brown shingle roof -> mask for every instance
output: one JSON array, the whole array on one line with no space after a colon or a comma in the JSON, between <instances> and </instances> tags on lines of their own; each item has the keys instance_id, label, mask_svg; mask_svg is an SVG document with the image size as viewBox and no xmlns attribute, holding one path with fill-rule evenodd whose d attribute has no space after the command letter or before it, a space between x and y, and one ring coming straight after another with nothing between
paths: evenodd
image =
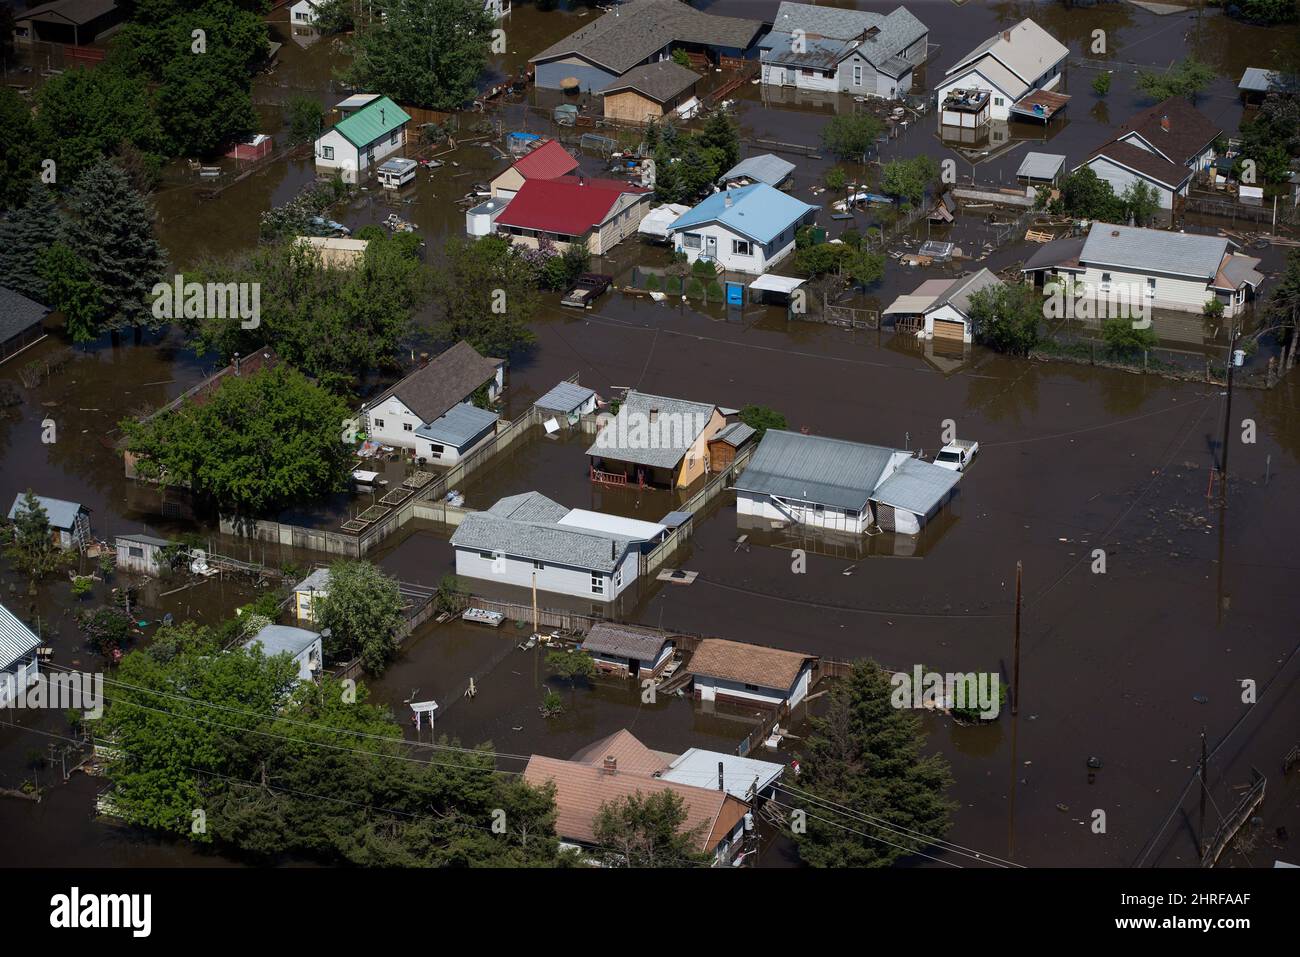
<instances>
[{"instance_id":1,"label":"brown shingle roof","mask_svg":"<svg viewBox=\"0 0 1300 957\"><path fill-rule=\"evenodd\" d=\"M1185 97L1175 96L1131 117L1121 125L1115 139L1119 139L1131 132L1136 133L1176 164L1186 166L1223 132L1218 126L1193 107ZM1166 117L1169 123L1166 131L1162 122Z\"/></svg>"},{"instance_id":2,"label":"brown shingle roof","mask_svg":"<svg viewBox=\"0 0 1300 957\"><path fill-rule=\"evenodd\" d=\"M582 643L582 650L637 660L651 665L656 661L665 642L670 638L660 630L612 622L602 622L593 625Z\"/></svg>"},{"instance_id":3,"label":"brown shingle roof","mask_svg":"<svg viewBox=\"0 0 1300 957\"><path fill-rule=\"evenodd\" d=\"M580 750L571 757L570 761L599 768L604 766L605 759L610 756L615 759L618 770L648 776L652 776L665 769L676 756L663 754L649 749L628 730L623 729Z\"/></svg>"},{"instance_id":4,"label":"brown shingle roof","mask_svg":"<svg viewBox=\"0 0 1300 957\"><path fill-rule=\"evenodd\" d=\"M730 833L748 810L745 803L725 792L674 783L626 771L606 772L599 767L537 755L532 755L524 772L524 781L536 787L551 781L556 786L556 832L561 838L596 845L594 822L603 804L637 794L648 795L668 790L680 796L685 804L686 818L681 830L688 832L700 827L699 850L709 853Z\"/></svg>"},{"instance_id":5,"label":"brown shingle roof","mask_svg":"<svg viewBox=\"0 0 1300 957\"><path fill-rule=\"evenodd\" d=\"M419 369L406 376L371 402L373 408L394 395L426 423L433 422L454 406L464 401L480 387L495 376L496 369L504 360L483 357L469 343L462 340Z\"/></svg>"},{"instance_id":6,"label":"brown shingle roof","mask_svg":"<svg viewBox=\"0 0 1300 957\"><path fill-rule=\"evenodd\" d=\"M637 66L599 91L606 96L624 90L633 89L654 102L662 105L696 84L701 77L691 70L671 60L667 60Z\"/></svg>"},{"instance_id":7,"label":"brown shingle roof","mask_svg":"<svg viewBox=\"0 0 1300 957\"><path fill-rule=\"evenodd\" d=\"M689 663L688 671L693 674L783 690L790 688L806 662L817 659L812 655L722 639L709 638L700 642Z\"/></svg>"},{"instance_id":8,"label":"brown shingle roof","mask_svg":"<svg viewBox=\"0 0 1300 957\"><path fill-rule=\"evenodd\" d=\"M1107 158L1171 188L1175 188L1182 184L1189 176L1190 172L1187 168L1168 161L1156 154L1131 144L1116 141L1107 144L1095 152L1090 160L1100 157Z\"/></svg>"}]
</instances>

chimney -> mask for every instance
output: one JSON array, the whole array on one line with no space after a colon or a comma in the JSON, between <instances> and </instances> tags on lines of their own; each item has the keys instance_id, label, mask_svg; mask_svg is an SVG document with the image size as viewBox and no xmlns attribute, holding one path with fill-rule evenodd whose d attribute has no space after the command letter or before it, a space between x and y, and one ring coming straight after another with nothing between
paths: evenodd
<instances>
[{"instance_id":1,"label":"chimney","mask_svg":"<svg viewBox=\"0 0 1300 957\"><path fill-rule=\"evenodd\" d=\"M1161 129L1165 132L1169 132L1170 128L1170 122L1169 118L1167 114L1161 116Z\"/></svg>"},{"instance_id":2,"label":"chimney","mask_svg":"<svg viewBox=\"0 0 1300 957\"><path fill-rule=\"evenodd\" d=\"M617 773L617 760L615 756L611 754L605 757L603 761L603 772L609 774L613 774Z\"/></svg>"},{"instance_id":3,"label":"chimney","mask_svg":"<svg viewBox=\"0 0 1300 957\"><path fill-rule=\"evenodd\" d=\"M381 124L385 123L385 108L381 108L380 112L381 116Z\"/></svg>"},{"instance_id":4,"label":"chimney","mask_svg":"<svg viewBox=\"0 0 1300 957\"><path fill-rule=\"evenodd\" d=\"M617 558L616 540L611 539L611 560L616 562Z\"/></svg>"},{"instance_id":5,"label":"chimney","mask_svg":"<svg viewBox=\"0 0 1300 957\"><path fill-rule=\"evenodd\" d=\"M1011 30L1006 30L1002 32L1002 37L1004 41L1010 42L1011 38Z\"/></svg>"},{"instance_id":6,"label":"chimney","mask_svg":"<svg viewBox=\"0 0 1300 957\"><path fill-rule=\"evenodd\" d=\"M731 185L728 185L726 189L724 202L726 207L730 208L733 204Z\"/></svg>"},{"instance_id":7,"label":"chimney","mask_svg":"<svg viewBox=\"0 0 1300 957\"><path fill-rule=\"evenodd\" d=\"M649 423L652 425L656 423L658 414L659 411L657 407L651 407L649 411Z\"/></svg>"},{"instance_id":8,"label":"chimney","mask_svg":"<svg viewBox=\"0 0 1300 957\"><path fill-rule=\"evenodd\" d=\"M233 357L233 361L232 362L234 375L239 376L241 373L241 358L238 352L236 352Z\"/></svg>"},{"instance_id":9,"label":"chimney","mask_svg":"<svg viewBox=\"0 0 1300 957\"><path fill-rule=\"evenodd\" d=\"M718 763L718 791L725 791L724 780L724 762L720 761Z\"/></svg>"}]
</instances>

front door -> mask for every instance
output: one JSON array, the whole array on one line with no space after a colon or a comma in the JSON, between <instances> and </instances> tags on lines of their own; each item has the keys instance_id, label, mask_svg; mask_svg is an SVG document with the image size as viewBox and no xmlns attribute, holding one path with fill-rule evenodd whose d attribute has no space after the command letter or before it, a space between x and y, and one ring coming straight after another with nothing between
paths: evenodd
<instances>
[{"instance_id":1,"label":"front door","mask_svg":"<svg viewBox=\"0 0 1300 957\"><path fill-rule=\"evenodd\" d=\"M714 236L706 236L705 241L705 251L706 255L709 259L716 260L717 256L718 239Z\"/></svg>"}]
</instances>

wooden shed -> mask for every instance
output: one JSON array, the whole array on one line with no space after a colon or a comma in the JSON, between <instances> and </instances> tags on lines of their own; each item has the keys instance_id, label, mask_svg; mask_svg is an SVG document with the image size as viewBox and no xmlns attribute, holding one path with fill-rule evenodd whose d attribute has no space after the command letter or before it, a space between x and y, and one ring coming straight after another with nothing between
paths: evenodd
<instances>
[{"instance_id":1,"label":"wooden shed","mask_svg":"<svg viewBox=\"0 0 1300 957\"><path fill-rule=\"evenodd\" d=\"M734 461L738 450L754 438L755 430L744 422L733 422L725 427L708 441L708 446L710 469L714 472L720 472L730 467Z\"/></svg>"},{"instance_id":2,"label":"wooden shed","mask_svg":"<svg viewBox=\"0 0 1300 957\"><path fill-rule=\"evenodd\" d=\"M142 534L117 535L115 540L116 564L118 569L138 572L150 575L157 575L169 565L163 555L164 549L176 544L172 541Z\"/></svg>"},{"instance_id":3,"label":"wooden shed","mask_svg":"<svg viewBox=\"0 0 1300 957\"><path fill-rule=\"evenodd\" d=\"M636 67L602 89L605 119L630 123L651 123L680 110L690 111L693 104L697 102L696 87L700 77L691 70L671 60L665 60Z\"/></svg>"}]
</instances>

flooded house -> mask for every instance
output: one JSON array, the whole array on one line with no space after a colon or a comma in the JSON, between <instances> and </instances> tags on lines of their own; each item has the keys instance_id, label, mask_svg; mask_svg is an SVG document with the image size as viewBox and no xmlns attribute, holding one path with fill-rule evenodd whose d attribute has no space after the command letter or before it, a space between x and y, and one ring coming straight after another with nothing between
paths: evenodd
<instances>
[{"instance_id":1,"label":"flooded house","mask_svg":"<svg viewBox=\"0 0 1300 957\"><path fill-rule=\"evenodd\" d=\"M717 406L629 390L615 416L604 422L587 452L591 465L591 480L600 484L680 488L689 486L712 470L707 443L726 426L726 418Z\"/></svg>"},{"instance_id":2,"label":"flooded house","mask_svg":"<svg viewBox=\"0 0 1300 957\"><path fill-rule=\"evenodd\" d=\"M1117 134L1095 150L1077 169L1087 167L1110 185L1117 197L1135 183L1142 182L1154 190L1162 209L1172 209L1178 201L1184 200L1195 177L1211 168L1216 155L1214 145L1223 132L1218 125L1192 106L1184 96L1174 96L1131 117L1121 125Z\"/></svg>"},{"instance_id":3,"label":"flooded house","mask_svg":"<svg viewBox=\"0 0 1300 957\"><path fill-rule=\"evenodd\" d=\"M724 788L683 783L658 776L676 756L651 750L624 729L581 750L567 760L532 754L524 771L524 781L537 788L549 782L555 786L556 832L563 845L579 850L599 846L595 825L601 806L640 794L646 796L668 791L680 798L686 816L679 829L697 834L696 850L712 857L715 864L727 864L743 844L750 805Z\"/></svg>"},{"instance_id":4,"label":"flooded house","mask_svg":"<svg viewBox=\"0 0 1300 957\"><path fill-rule=\"evenodd\" d=\"M763 28L762 21L703 13L677 0L628 0L530 58L535 70L535 84L540 89L593 93L601 90L640 65L670 59L673 51L680 49L714 67L726 58L742 58L753 46Z\"/></svg>"},{"instance_id":5,"label":"flooded house","mask_svg":"<svg viewBox=\"0 0 1300 957\"><path fill-rule=\"evenodd\" d=\"M55 543L65 550L82 548L91 542L90 509L79 503L38 495L34 497L45 513ZM19 493L15 497L7 516L12 523L20 514L26 514L25 493Z\"/></svg>"},{"instance_id":6,"label":"flooded house","mask_svg":"<svg viewBox=\"0 0 1300 957\"><path fill-rule=\"evenodd\" d=\"M605 255L624 239L637 235L639 224L648 211L653 193L648 189L623 180L589 177L578 174L548 179L529 178L525 180L517 193L495 219L496 230L515 244L538 249L545 238L562 253L575 243L583 243L593 255Z\"/></svg>"},{"instance_id":7,"label":"flooded house","mask_svg":"<svg viewBox=\"0 0 1300 957\"><path fill-rule=\"evenodd\" d=\"M50 311L47 307L5 287L0 287L0 363L5 361L45 338L44 321Z\"/></svg>"},{"instance_id":8,"label":"flooded house","mask_svg":"<svg viewBox=\"0 0 1300 957\"><path fill-rule=\"evenodd\" d=\"M640 556L664 539L668 529L659 524L563 506L536 491L504 497L485 511L468 513L450 538L455 554L455 572L457 577L587 599L593 602L612 602L639 577Z\"/></svg>"},{"instance_id":9,"label":"flooded house","mask_svg":"<svg viewBox=\"0 0 1300 957\"><path fill-rule=\"evenodd\" d=\"M0 708L8 707L16 692L27 687L39 673L38 654L40 640L36 634L7 608L0 604Z\"/></svg>"},{"instance_id":10,"label":"flooded house","mask_svg":"<svg viewBox=\"0 0 1300 957\"><path fill-rule=\"evenodd\" d=\"M1265 277L1258 270L1261 260L1237 252L1236 244L1225 237L1190 234L1094 222L1085 238L1059 239L1040 248L1025 263L1021 270L1037 287L1058 279L1073 297L1091 299L1098 307L1092 311L1097 318L1125 317L1139 309L1163 309L1200 314L1209 300L1216 299L1224 306L1224 317L1233 318L1255 296Z\"/></svg>"},{"instance_id":11,"label":"flooded house","mask_svg":"<svg viewBox=\"0 0 1300 957\"><path fill-rule=\"evenodd\" d=\"M92 44L119 24L124 16L116 0L53 0L53 2L35 5L21 12L14 11L14 41L19 44L50 43L81 45Z\"/></svg>"},{"instance_id":12,"label":"flooded house","mask_svg":"<svg viewBox=\"0 0 1300 957\"><path fill-rule=\"evenodd\" d=\"M914 69L925 63L928 55L928 28L903 5L887 15L801 3L781 2L771 30L759 43L761 51L761 82L766 85L894 99L912 89Z\"/></svg>"},{"instance_id":13,"label":"flooded house","mask_svg":"<svg viewBox=\"0 0 1300 957\"><path fill-rule=\"evenodd\" d=\"M116 567L120 570L126 570L156 576L169 567L165 550L176 545L174 541L144 534L127 534L115 536Z\"/></svg>"},{"instance_id":14,"label":"flooded house","mask_svg":"<svg viewBox=\"0 0 1300 957\"><path fill-rule=\"evenodd\" d=\"M316 618L315 602L326 597L329 589L330 573L329 568L317 568L294 586L292 595L295 618L300 621L314 622Z\"/></svg>"},{"instance_id":15,"label":"flooded house","mask_svg":"<svg viewBox=\"0 0 1300 957\"><path fill-rule=\"evenodd\" d=\"M796 167L794 163L770 153L766 153L744 158L720 176L719 182L724 188L746 186L755 183L763 183L773 188L780 189L785 188L790 182Z\"/></svg>"},{"instance_id":16,"label":"flooded house","mask_svg":"<svg viewBox=\"0 0 1300 957\"><path fill-rule=\"evenodd\" d=\"M549 412L563 418L572 425L580 417L594 412L598 402L598 396L594 390L584 387L575 382L564 381L559 383L536 400L534 406L543 412Z\"/></svg>"},{"instance_id":17,"label":"flooded house","mask_svg":"<svg viewBox=\"0 0 1300 957\"><path fill-rule=\"evenodd\" d=\"M988 38L949 67L935 90L944 125L979 126L992 121L1007 122L1010 118L1048 120L1065 105L1069 98L1060 94L1045 100L1036 100L1035 95L1043 91L1053 91L1059 86L1069 49L1030 18ZM961 121L957 125L947 122L950 111Z\"/></svg>"},{"instance_id":18,"label":"flooded house","mask_svg":"<svg viewBox=\"0 0 1300 957\"><path fill-rule=\"evenodd\" d=\"M911 293L898 297L883 312L884 317L892 317L896 328L902 331L906 329L922 332L926 337L941 341L963 344L972 343L975 324L971 314L971 297L977 292L1002 285L1001 281L987 269L981 268L977 272L954 279L935 279L925 281Z\"/></svg>"},{"instance_id":19,"label":"flooded house","mask_svg":"<svg viewBox=\"0 0 1300 957\"><path fill-rule=\"evenodd\" d=\"M702 259L724 270L759 276L794 251L797 229L813 223L818 209L762 182L746 186L726 189L711 195L674 221L669 228L675 250L684 254L692 264Z\"/></svg>"},{"instance_id":20,"label":"flooded house","mask_svg":"<svg viewBox=\"0 0 1300 957\"><path fill-rule=\"evenodd\" d=\"M632 69L601 89L603 114L607 120L635 124L660 122L666 115L689 119L698 110L699 104L696 89L701 77L693 71L669 59L641 65Z\"/></svg>"},{"instance_id":21,"label":"flooded house","mask_svg":"<svg viewBox=\"0 0 1300 957\"><path fill-rule=\"evenodd\" d=\"M290 8L290 22L295 26L313 26L318 22L320 14L320 4L311 0L297 0Z\"/></svg>"},{"instance_id":22,"label":"flooded house","mask_svg":"<svg viewBox=\"0 0 1300 957\"><path fill-rule=\"evenodd\" d=\"M738 524L768 525L773 522L853 535L864 535L872 527L914 536L946 505L961 475L916 458L908 451L820 436L769 429L735 485Z\"/></svg>"},{"instance_id":23,"label":"flooded house","mask_svg":"<svg viewBox=\"0 0 1300 957\"><path fill-rule=\"evenodd\" d=\"M407 450L418 459L437 464L452 465L495 434L499 414L473 404L476 394L493 403L504 388L504 360L482 356L467 342L461 341L399 381L362 407L363 424L368 440L383 445Z\"/></svg>"},{"instance_id":24,"label":"flooded house","mask_svg":"<svg viewBox=\"0 0 1300 957\"><path fill-rule=\"evenodd\" d=\"M376 96L355 110L349 109L354 97L341 102L335 108L347 115L316 139L314 146L315 164L318 171L330 175L337 173L345 183L356 185L367 179L378 165L405 146L410 116L386 96Z\"/></svg>"},{"instance_id":25,"label":"flooded house","mask_svg":"<svg viewBox=\"0 0 1300 957\"><path fill-rule=\"evenodd\" d=\"M672 658L676 643L661 630L633 625L604 621L594 624L582 641L580 649L591 656L597 668L603 673L641 679L658 677Z\"/></svg>"},{"instance_id":26,"label":"flooded house","mask_svg":"<svg viewBox=\"0 0 1300 957\"><path fill-rule=\"evenodd\" d=\"M804 700L811 688L813 670L818 660L816 656L774 648L715 638L701 640L686 667L692 679L693 694L696 700L706 702L726 701L769 708L793 707Z\"/></svg>"},{"instance_id":27,"label":"flooded house","mask_svg":"<svg viewBox=\"0 0 1300 957\"><path fill-rule=\"evenodd\" d=\"M297 680L301 682L313 681L321 672L323 659L322 638L319 633L298 627L275 624L269 624L260 629L255 636L243 644L244 648L251 650L256 649L265 657L270 658L287 653L297 668Z\"/></svg>"},{"instance_id":28,"label":"flooded house","mask_svg":"<svg viewBox=\"0 0 1300 957\"><path fill-rule=\"evenodd\" d=\"M311 250L325 268L353 268L363 262L369 244L369 240L339 237L300 236L295 239L299 245Z\"/></svg>"},{"instance_id":29,"label":"flooded house","mask_svg":"<svg viewBox=\"0 0 1300 957\"><path fill-rule=\"evenodd\" d=\"M553 179L570 174L578 169L579 163L558 141L548 139L534 141L535 145L531 149L490 181L489 188L493 198L508 200L514 197L528 179Z\"/></svg>"}]
</instances>

